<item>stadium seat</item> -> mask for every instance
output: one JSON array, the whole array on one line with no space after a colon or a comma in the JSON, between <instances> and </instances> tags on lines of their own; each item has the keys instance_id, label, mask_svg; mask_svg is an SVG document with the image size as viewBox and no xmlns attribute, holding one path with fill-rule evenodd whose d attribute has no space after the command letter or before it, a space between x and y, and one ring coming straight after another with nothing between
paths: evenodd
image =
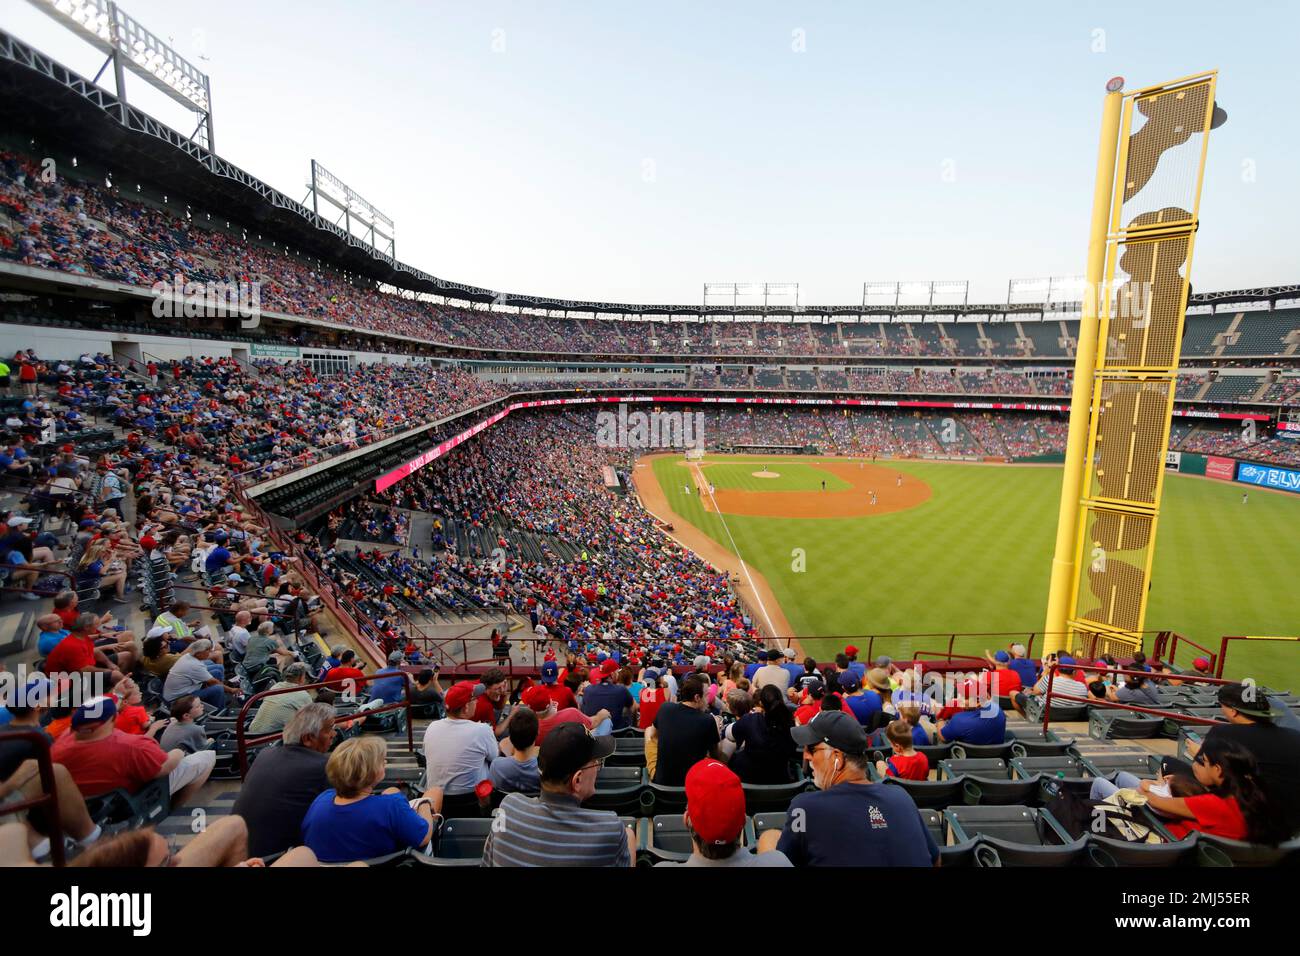
<instances>
[{"instance_id":1,"label":"stadium seat","mask_svg":"<svg viewBox=\"0 0 1300 956\"><path fill-rule=\"evenodd\" d=\"M952 743L952 757L960 759L970 758L975 759L1005 759L1010 757L1014 741L1008 741L1001 744L982 745L959 742Z\"/></svg>"},{"instance_id":2,"label":"stadium seat","mask_svg":"<svg viewBox=\"0 0 1300 956\"><path fill-rule=\"evenodd\" d=\"M1199 866L1265 867L1282 865L1293 866L1300 865L1300 837L1296 837L1277 846L1269 846L1228 839L1204 833L1198 833Z\"/></svg>"},{"instance_id":3,"label":"stadium seat","mask_svg":"<svg viewBox=\"0 0 1300 956\"><path fill-rule=\"evenodd\" d=\"M1144 714L1099 708L1093 708L1088 719L1088 733L1092 739L1143 739L1161 736L1164 730L1164 718Z\"/></svg>"},{"instance_id":4,"label":"stadium seat","mask_svg":"<svg viewBox=\"0 0 1300 956\"><path fill-rule=\"evenodd\" d=\"M1029 779L1005 779L979 776L974 774L965 776L967 802L982 806L999 805L1034 805L1040 801L1040 778L1036 776Z\"/></svg>"},{"instance_id":5,"label":"stadium seat","mask_svg":"<svg viewBox=\"0 0 1300 956\"><path fill-rule=\"evenodd\" d=\"M976 838L995 849L1003 865L1018 866L1051 866L1076 865L1085 859L1087 839L1072 840L1047 810L1018 806L965 806L946 809L944 816L955 845L971 842Z\"/></svg>"},{"instance_id":6,"label":"stadium seat","mask_svg":"<svg viewBox=\"0 0 1300 956\"><path fill-rule=\"evenodd\" d=\"M787 816L787 812L764 812L752 815L750 828L754 836L755 846L758 838L768 830L782 830Z\"/></svg>"},{"instance_id":7,"label":"stadium seat","mask_svg":"<svg viewBox=\"0 0 1300 956\"><path fill-rule=\"evenodd\" d=\"M971 866L984 867L1000 867L1001 863L996 850L986 845L979 838L957 845L947 845L944 819L939 811L932 809L918 809L922 822L939 848L940 852L941 865L946 868Z\"/></svg>"},{"instance_id":8,"label":"stadium seat","mask_svg":"<svg viewBox=\"0 0 1300 956\"><path fill-rule=\"evenodd\" d=\"M954 779L965 774L978 774L987 778L1001 778L1010 779L1010 769L1005 760L994 758L969 758L965 759L947 759L941 761L938 768L940 779Z\"/></svg>"},{"instance_id":9,"label":"stadium seat","mask_svg":"<svg viewBox=\"0 0 1300 956\"><path fill-rule=\"evenodd\" d=\"M645 743L643 735L615 736L616 749L605 762L607 766L622 767L646 767Z\"/></svg>"},{"instance_id":10,"label":"stadium seat","mask_svg":"<svg viewBox=\"0 0 1300 956\"><path fill-rule=\"evenodd\" d=\"M639 794L641 816L652 816L657 814L684 813L686 808L685 787L673 787L662 785L649 781Z\"/></svg>"},{"instance_id":11,"label":"stadium seat","mask_svg":"<svg viewBox=\"0 0 1300 956\"><path fill-rule=\"evenodd\" d=\"M1074 737L1063 739L1050 731L1045 732L1039 727L1017 726L1008 726L1006 733L1011 745L1011 757L1021 757L1058 756L1066 754L1075 743Z\"/></svg>"},{"instance_id":12,"label":"stadium seat","mask_svg":"<svg viewBox=\"0 0 1300 956\"><path fill-rule=\"evenodd\" d=\"M462 861L463 865L477 865L481 860L486 841L492 829L493 818L480 818L476 819L443 819L434 838L435 846L433 856L443 861L453 860Z\"/></svg>"},{"instance_id":13,"label":"stadium seat","mask_svg":"<svg viewBox=\"0 0 1300 956\"><path fill-rule=\"evenodd\" d=\"M630 767L604 766L598 771L595 792L582 805L589 809L609 810L621 814L635 814L639 808L641 792L648 782L647 772L644 767Z\"/></svg>"},{"instance_id":14,"label":"stadium seat","mask_svg":"<svg viewBox=\"0 0 1300 956\"><path fill-rule=\"evenodd\" d=\"M810 782L806 777L790 783L766 785L744 784L742 788L745 796L746 812L751 815L769 812L784 811L795 797L808 789Z\"/></svg>"},{"instance_id":15,"label":"stadium seat","mask_svg":"<svg viewBox=\"0 0 1300 956\"><path fill-rule=\"evenodd\" d=\"M1196 838L1199 834L1193 833L1187 839L1179 841L1165 841L1154 843L1138 843L1092 834L1088 836L1089 862L1096 866L1157 867L1191 865L1196 863L1199 856Z\"/></svg>"},{"instance_id":16,"label":"stadium seat","mask_svg":"<svg viewBox=\"0 0 1300 956\"><path fill-rule=\"evenodd\" d=\"M168 781L166 777L151 781L134 794L122 789L116 789L105 794L86 798L86 806L92 820L103 828L106 834L158 824L171 813L171 796Z\"/></svg>"},{"instance_id":17,"label":"stadium seat","mask_svg":"<svg viewBox=\"0 0 1300 956\"><path fill-rule=\"evenodd\" d=\"M963 803L967 798L964 778L951 779L935 781L914 781L891 777L885 780L886 785L901 786L912 798L918 808L933 809L943 809L951 805Z\"/></svg>"},{"instance_id":18,"label":"stadium seat","mask_svg":"<svg viewBox=\"0 0 1300 956\"><path fill-rule=\"evenodd\" d=\"M1161 759L1157 754L1120 752L1112 754L1091 754L1083 758L1084 767L1091 776L1098 777L1108 777L1120 771L1131 773L1145 779L1154 779L1160 776Z\"/></svg>"}]
</instances>

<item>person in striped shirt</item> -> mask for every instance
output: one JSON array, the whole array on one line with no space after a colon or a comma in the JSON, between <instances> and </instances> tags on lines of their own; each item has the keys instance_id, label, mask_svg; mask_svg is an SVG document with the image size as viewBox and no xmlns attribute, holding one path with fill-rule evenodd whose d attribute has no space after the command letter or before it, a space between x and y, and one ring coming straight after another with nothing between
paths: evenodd
<instances>
[{"instance_id":1,"label":"person in striped shirt","mask_svg":"<svg viewBox=\"0 0 1300 956\"><path fill-rule=\"evenodd\" d=\"M612 736L593 737L585 727L576 723L564 723L554 728L544 739L538 757L542 792L535 798L512 792L503 799L484 848L483 865L495 867L516 866L634 866L634 837L613 812L584 809L581 804L595 792L596 777L602 763L616 748Z\"/></svg>"}]
</instances>

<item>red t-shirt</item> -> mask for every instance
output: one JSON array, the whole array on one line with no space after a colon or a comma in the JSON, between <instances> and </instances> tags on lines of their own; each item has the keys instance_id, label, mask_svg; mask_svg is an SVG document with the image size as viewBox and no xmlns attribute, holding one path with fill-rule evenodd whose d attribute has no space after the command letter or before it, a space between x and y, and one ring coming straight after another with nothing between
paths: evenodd
<instances>
[{"instance_id":1,"label":"red t-shirt","mask_svg":"<svg viewBox=\"0 0 1300 956\"><path fill-rule=\"evenodd\" d=\"M653 725L658 711L667 698L667 691L663 688L657 688L646 687L641 690L639 700L638 725L639 729L646 729Z\"/></svg>"},{"instance_id":2,"label":"red t-shirt","mask_svg":"<svg viewBox=\"0 0 1300 956\"><path fill-rule=\"evenodd\" d=\"M1000 669L986 672L987 682L993 697L1006 697L1022 689L1022 681L1016 672L1009 669Z\"/></svg>"},{"instance_id":3,"label":"red t-shirt","mask_svg":"<svg viewBox=\"0 0 1300 956\"><path fill-rule=\"evenodd\" d=\"M575 722L580 723L590 731L592 724L591 719L575 708L568 708L558 711L554 716L540 720L537 741L539 746L551 729L560 724L567 722Z\"/></svg>"},{"instance_id":4,"label":"red t-shirt","mask_svg":"<svg viewBox=\"0 0 1300 956\"><path fill-rule=\"evenodd\" d=\"M57 610L55 612L60 619L65 629L71 629L76 620L82 612L74 606Z\"/></svg>"},{"instance_id":5,"label":"red t-shirt","mask_svg":"<svg viewBox=\"0 0 1300 956\"><path fill-rule=\"evenodd\" d=\"M46 658L45 669L47 673L72 672L80 671L95 666L94 647L93 641L89 636L73 633L64 638L55 647Z\"/></svg>"},{"instance_id":6,"label":"red t-shirt","mask_svg":"<svg viewBox=\"0 0 1300 956\"><path fill-rule=\"evenodd\" d=\"M496 710L491 700L484 694L477 698L474 712L471 719L487 724L495 728L497 722L496 717Z\"/></svg>"},{"instance_id":7,"label":"red t-shirt","mask_svg":"<svg viewBox=\"0 0 1300 956\"><path fill-rule=\"evenodd\" d=\"M806 704L796 709L795 714L795 720L797 725L803 725L807 723L821 711L820 701Z\"/></svg>"},{"instance_id":8,"label":"red t-shirt","mask_svg":"<svg viewBox=\"0 0 1300 956\"><path fill-rule=\"evenodd\" d=\"M123 706L116 715L115 725L117 729L126 733L136 735L143 734L149 722L149 716L147 710L141 705Z\"/></svg>"},{"instance_id":9,"label":"red t-shirt","mask_svg":"<svg viewBox=\"0 0 1300 956\"><path fill-rule=\"evenodd\" d=\"M577 702L574 693L567 685L557 683L549 685L543 685L549 697L555 704L558 711L577 707Z\"/></svg>"},{"instance_id":10,"label":"red t-shirt","mask_svg":"<svg viewBox=\"0 0 1300 956\"><path fill-rule=\"evenodd\" d=\"M1213 794L1204 794L1185 798L1186 806L1196 815L1194 820L1165 821L1165 825L1172 835L1183 840L1193 829L1230 839L1246 840L1248 833L1246 821L1235 798L1218 796Z\"/></svg>"},{"instance_id":11,"label":"red t-shirt","mask_svg":"<svg viewBox=\"0 0 1300 956\"><path fill-rule=\"evenodd\" d=\"M364 684L366 679L364 674L359 668L343 666L333 668L325 675L329 686L333 691L344 687L343 682L350 679L354 682L353 688L359 690Z\"/></svg>"},{"instance_id":12,"label":"red t-shirt","mask_svg":"<svg viewBox=\"0 0 1300 956\"><path fill-rule=\"evenodd\" d=\"M71 732L56 739L51 752L53 761L64 765L84 796L94 796L122 788L134 793L157 776L166 761L166 755L152 737L128 734L116 729L105 739L93 741L80 741Z\"/></svg>"},{"instance_id":13,"label":"red t-shirt","mask_svg":"<svg viewBox=\"0 0 1300 956\"><path fill-rule=\"evenodd\" d=\"M895 753L886 759L886 767L887 775L909 780L924 781L928 779L929 771L929 762L925 753L918 752L910 756Z\"/></svg>"}]
</instances>

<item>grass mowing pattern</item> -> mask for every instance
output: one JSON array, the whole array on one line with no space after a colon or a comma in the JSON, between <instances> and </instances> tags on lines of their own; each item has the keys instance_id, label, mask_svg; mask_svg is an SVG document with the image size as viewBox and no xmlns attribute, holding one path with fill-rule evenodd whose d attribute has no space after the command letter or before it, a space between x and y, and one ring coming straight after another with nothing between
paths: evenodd
<instances>
[{"instance_id":1,"label":"grass mowing pattern","mask_svg":"<svg viewBox=\"0 0 1300 956\"><path fill-rule=\"evenodd\" d=\"M1061 477L1059 468L902 461L887 465L930 483L932 498L914 509L860 518L794 519L725 515L742 557L767 578L793 628L814 655L831 656L844 642L815 640L815 636L893 633L1038 631L1044 619ZM1300 563L1300 497L1252 490L1248 504L1241 504L1242 486L1171 474L1167 476L1147 618L1148 628L1173 630L1216 651L1224 634L1300 634L1295 582ZM1300 690L1300 644L1234 641L1228 656L1227 677L1251 676L1274 688ZM697 495L683 496L678 458L661 458L653 466L674 511L731 550L731 542L718 515L704 513ZM902 656L915 649L944 650L946 637L877 645L876 652ZM984 650L982 638L958 643L965 653ZM806 571L793 572L795 547L804 550ZM1186 666L1194 655L1190 647L1180 647L1178 661ZM755 460L745 460L738 468L753 472Z\"/></svg>"},{"instance_id":2,"label":"grass mowing pattern","mask_svg":"<svg viewBox=\"0 0 1300 956\"><path fill-rule=\"evenodd\" d=\"M712 483L717 490L770 491L820 491L823 481L827 491L848 490L853 486L833 474L816 468L805 461L789 460L755 460L738 463L707 464L702 470L705 479ZM778 473L778 478L758 478L752 473L763 470ZM678 467L685 475L686 483L690 480L689 472Z\"/></svg>"}]
</instances>

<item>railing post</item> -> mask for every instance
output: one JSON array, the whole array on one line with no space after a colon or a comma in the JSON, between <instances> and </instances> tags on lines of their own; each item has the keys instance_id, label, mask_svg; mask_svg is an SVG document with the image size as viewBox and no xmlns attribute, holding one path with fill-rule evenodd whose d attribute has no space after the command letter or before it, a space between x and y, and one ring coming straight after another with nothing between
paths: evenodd
<instances>
[{"instance_id":1,"label":"railing post","mask_svg":"<svg viewBox=\"0 0 1300 956\"><path fill-rule=\"evenodd\" d=\"M1046 690L1043 715L1043 729L1045 738L1049 729L1050 719L1051 702L1055 673L1059 665L1054 661L1049 665L1048 682Z\"/></svg>"}]
</instances>

